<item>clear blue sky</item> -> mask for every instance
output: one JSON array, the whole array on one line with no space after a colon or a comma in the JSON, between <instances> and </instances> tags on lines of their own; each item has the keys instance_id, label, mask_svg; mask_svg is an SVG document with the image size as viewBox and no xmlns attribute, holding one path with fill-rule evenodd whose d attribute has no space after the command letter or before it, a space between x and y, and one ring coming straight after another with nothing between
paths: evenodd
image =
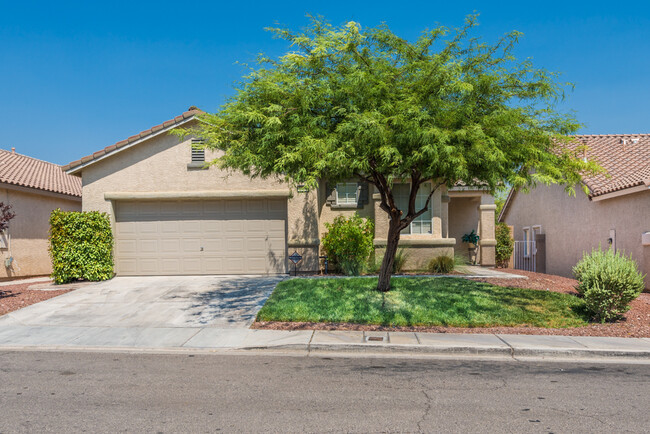
<instances>
[{"instance_id":1,"label":"clear blue sky","mask_svg":"<svg viewBox=\"0 0 650 434\"><path fill-rule=\"evenodd\" d=\"M278 23L295 29L307 24L306 13L321 14L336 25L352 20L371 27L385 21L397 34L412 40L424 29L438 23L453 27L461 24L465 15L475 10L481 13L479 32L491 41L509 30L519 30L525 34L518 49L519 57L531 57L538 66L565 73L564 78L577 84L565 107L576 111L586 133L650 133L650 5L641 1L545 2L409 1L235 2L152 2L136 1L28 2L1 0L0 17L0 148L16 147L20 153L61 164L65 164L175 116L193 105L214 112L232 92L233 84L243 71L235 62L252 60L259 51L278 56L288 48L264 31L264 27Z\"/></svg>"}]
</instances>

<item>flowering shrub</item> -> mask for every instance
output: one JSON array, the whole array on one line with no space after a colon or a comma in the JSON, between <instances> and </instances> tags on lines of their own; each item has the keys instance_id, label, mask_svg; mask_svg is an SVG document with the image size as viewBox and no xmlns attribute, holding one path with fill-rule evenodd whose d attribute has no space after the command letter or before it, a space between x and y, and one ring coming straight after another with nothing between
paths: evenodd
<instances>
[{"instance_id":1,"label":"flowering shrub","mask_svg":"<svg viewBox=\"0 0 650 434\"><path fill-rule=\"evenodd\" d=\"M334 219L333 223L324 224L329 231L322 236L321 244L326 254L329 256L333 263L338 265L345 275L359 275L371 254L373 250L374 224L372 220L362 218L356 213L347 219L343 216L339 216Z\"/></svg>"}]
</instances>

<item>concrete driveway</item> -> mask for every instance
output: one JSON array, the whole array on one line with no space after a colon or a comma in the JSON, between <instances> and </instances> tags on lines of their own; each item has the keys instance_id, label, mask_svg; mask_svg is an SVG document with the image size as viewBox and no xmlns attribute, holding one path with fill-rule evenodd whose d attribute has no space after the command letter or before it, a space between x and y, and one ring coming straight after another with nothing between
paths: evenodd
<instances>
[{"instance_id":1,"label":"concrete driveway","mask_svg":"<svg viewBox=\"0 0 650 434\"><path fill-rule=\"evenodd\" d=\"M108 281L88 285L71 292L0 317L0 325L15 325L45 327L53 326L66 327L131 327L144 328L153 327L194 328L198 327L235 328L248 328L276 285L286 276L263 277L245 276L166 276L162 277L118 277Z\"/></svg>"}]
</instances>

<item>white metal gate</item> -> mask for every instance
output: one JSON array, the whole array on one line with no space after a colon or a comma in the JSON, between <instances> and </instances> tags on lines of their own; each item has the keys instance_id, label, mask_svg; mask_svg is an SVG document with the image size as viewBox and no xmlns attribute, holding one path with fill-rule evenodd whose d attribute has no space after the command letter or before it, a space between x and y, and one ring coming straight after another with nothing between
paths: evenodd
<instances>
[{"instance_id":1,"label":"white metal gate","mask_svg":"<svg viewBox=\"0 0 650 434\"><path fill-rule=\"evenodd\" d=\"M536 272L536 258L537 250L535 241L515 241L513 256L514 264L514 268L517 269L527 271Z\"/></svg>"}]
</instances>

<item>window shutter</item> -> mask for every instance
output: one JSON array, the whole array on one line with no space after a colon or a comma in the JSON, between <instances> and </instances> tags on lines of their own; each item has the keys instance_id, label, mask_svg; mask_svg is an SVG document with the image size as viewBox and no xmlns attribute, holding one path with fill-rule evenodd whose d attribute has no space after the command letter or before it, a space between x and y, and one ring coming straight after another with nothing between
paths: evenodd
<instances>
[{"instance_id":1,"label":"window shutter","mask_svg":"<svg viewBox=\"0 0 650 434\"><path fill-rule=\"evenodd\" d=\"M358 208L362 208L367 204L369 203L369 184L366 182L361 182L358 186L357 192L358 204Z\"/></svg>"},{"instance_id":2,"label":"window shutter","mask_svg":"<svg viewBox=\"0 0 650 434\"><path fill-rule=\"evenodd\" d=\"M336 205L336 184L327 183L326 186L326 204L330 206L335 205Z\"/></svg>"}]
</instances>

